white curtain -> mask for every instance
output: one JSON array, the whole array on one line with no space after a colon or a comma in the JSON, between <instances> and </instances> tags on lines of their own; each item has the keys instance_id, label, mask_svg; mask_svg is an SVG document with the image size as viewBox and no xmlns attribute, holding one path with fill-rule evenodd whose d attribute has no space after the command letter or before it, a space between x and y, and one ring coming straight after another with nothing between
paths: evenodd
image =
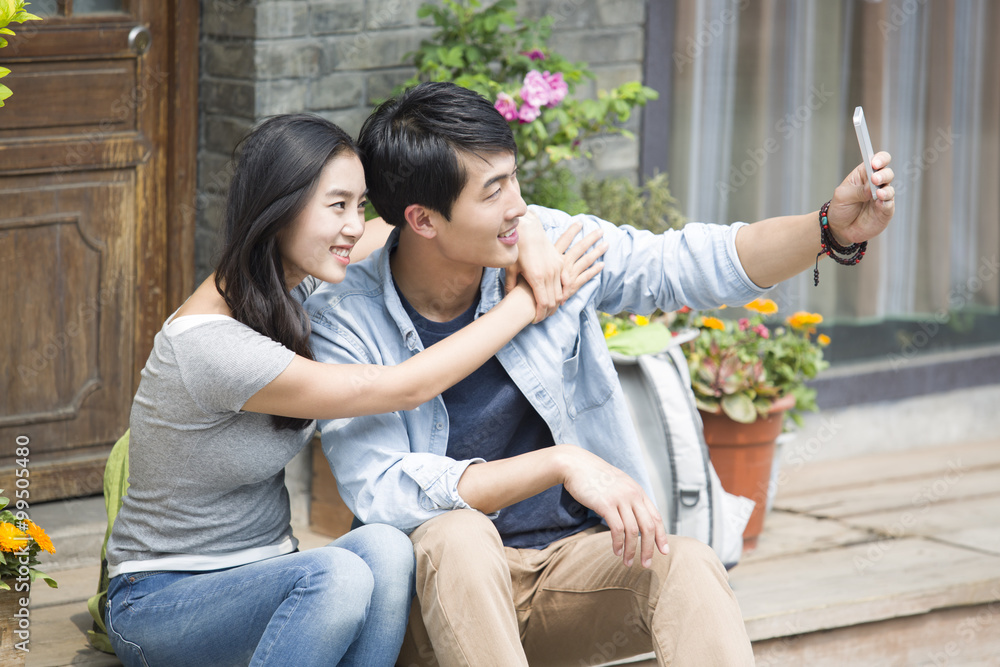
<instances>
[{"instance_id":1,"label":"white curtain","mask_svg":"<svg viewBox=\"0 0 1000 667\"><path fill-rule=\"evenodd\" d=\"M875 148L891 151L896 175L897 211L889 230L873 242L863 264L850 269L822 262L820 287L813 287L811 272L785 284L775 294L783 310L806 308L841 322L862 323L894 319L915 319L965 306L996 313L999 300L996 262L1000 239L1000 52L990 41L1000 30L1000 4L989 0L678 0L670 183L689 219L716 222L745 221L816 210L861 158L851 120L855 106L863 104Z\"/></svg>"}]
</instances>

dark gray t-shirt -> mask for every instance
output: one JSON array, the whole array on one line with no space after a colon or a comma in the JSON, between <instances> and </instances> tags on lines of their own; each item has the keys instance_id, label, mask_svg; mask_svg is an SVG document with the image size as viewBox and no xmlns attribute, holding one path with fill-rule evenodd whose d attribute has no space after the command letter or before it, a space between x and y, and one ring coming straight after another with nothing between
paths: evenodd
<instances>
[{"instance_id":1,"label":"dark gray t-shirt","mask_svg":"<svg viewBox=\"0 0 1000 667\"><path fill-rule=\"evenodd\" d=\"M295 357L291 350L227 316L187 316L167 322L155 338L153 349L142 374L130 417L129 488L108 542L107 556L113 575L128 560L127 572L150 568L135 568L135 562L178 555L211 556L200 566L195 558L181 561L181 567L163 567L161 562L151 569L213 569L211 557L236 552L247 552L251 561L284 543L284 551L293 549L288 495L284 485L284 466L308 443L315 425L296 431L273 429L269 415L239 411L246 401L280 374Z\"/></svg>"},{"instance_id":2,"label":"dark gray t-shirt","mask_svg":"<svg viewBox=\"0 0 1000 667\"><path fill-rule=\"evenodd\" d=\"M497 358L493 357L466 378L442 393L449 419L447 455L456 460L479 458L492 461L508 458L554 445L552 434L545 422L524 396ZM558 540L600 523L600 518L579 503L559 484L536 495L502 509L493 521L504 545L509 547L541 549ZM462 315L448 322L435 322L422 317L396 288L401 302L417 331L425 348L440 341L474 321L479 298Z\"/></svg>"}]
</instances>

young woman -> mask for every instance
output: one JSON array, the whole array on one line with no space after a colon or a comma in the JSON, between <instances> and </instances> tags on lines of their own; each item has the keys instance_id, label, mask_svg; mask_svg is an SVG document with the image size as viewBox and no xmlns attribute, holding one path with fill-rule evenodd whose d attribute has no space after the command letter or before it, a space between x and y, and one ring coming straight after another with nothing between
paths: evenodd
<instances>
[{"instance_id":1,"label":"young woman","mask_svg":"<svg viewBox=\"0 0 1000 667\"><path fill-rule=\"evenodd\" d=\"M495 309L458 334L395 367L327 365L312 360L308 343L309 325L300 303L320 281L341 282L364 227L365 180L356 146L340 128L315 116L291 115L268 119L243 140L226 207L223 248L217 270L164 325L156 337L134 401L131 417L129 488L107 544L110 583L106 619L111 644L125 665L392 665L402 640L411 599L413 549L406 535L385 525L364 525L323 548L297 552L282 469L311 438L315 419L347 417L410 409L426 402L479 367L537 315L535 298L522 279ZM553 249L546 241L528 245L543 258L535 263L549 311L560 295L559 270L566 276L566 298L599 269L591 237L564 253L572 236L564 236Z\"/></svg>"}]
</instances>

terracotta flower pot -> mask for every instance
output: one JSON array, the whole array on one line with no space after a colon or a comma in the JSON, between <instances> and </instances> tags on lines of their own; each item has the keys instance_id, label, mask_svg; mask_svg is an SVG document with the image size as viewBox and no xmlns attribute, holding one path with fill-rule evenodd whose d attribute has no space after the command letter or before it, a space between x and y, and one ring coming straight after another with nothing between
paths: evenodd
<instances>
[{"instance_id":1,"label":"terracotta flower pot","mask_svg":"<svg viewBox=\"0 0 1000 667\"><path fill-rule=\"evenodd\" d=\"M21 610L20 599L28 597L28 593L15 591L15 579L3 580L10 585L11 590L0 590L0 665L7 667L23 667L28 652L16 649L15 644L22 641L14 632L19 629L19 620L15 615Z\"/></svg>"},{"instance_id":2,"label":"terracotta flower pot","mask_svg":"<svg viewBox=\"0 0 1000 667\"><path fill-rule=\"evenodd\" d=\"M762 531L775 442L782 430L784 412L795 406L795 399L792 395L775 400L767 417L748 424L736 422L721 412L711 413L700 411L704 426L704 434L711 460L724 489L733 494L749 498L756 503L744 533L744 550L749 551L756 547L758 536Z\"/></svg>"}]
</instances>

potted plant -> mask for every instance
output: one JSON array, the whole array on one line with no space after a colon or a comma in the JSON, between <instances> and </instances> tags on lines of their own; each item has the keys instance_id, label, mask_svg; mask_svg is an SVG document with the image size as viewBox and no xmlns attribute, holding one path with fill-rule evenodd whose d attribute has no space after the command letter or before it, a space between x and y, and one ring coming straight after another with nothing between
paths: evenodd
<instances>
[{"instance_id":1,"label":"potted plant","mask_svg":"<svg viewBox=\"0 0 1000 667\"><path fill-rule=\"evenodd\" d=\"M744 533L744 549L753 549L763 526L767 496L771 487L775 442L789 420L801 424L801 411L817 411L816 392L805 384L828 365L823 358L823 348L831 342L825 334L816 335L815 326L822 322L822 315L800 311L780 322L776 303L768 299L758 299L746 305L735 317L721 317L722 311L697 312L685 307L675 313L658 314L651 318L626 314L600 316L609 349L632 355L659 352L673 336L683 335L688 341L682 345L689 366L692 388L704 427L704 436L713 465L726 491L754 500L755 506Z\"/></svg>"},{"instance_id":2,"label":"potted plant","mask_svg":"<svg viewBox=\"0 0 1000 667\"><path fill-rule=\"evenodd\" d=\"M771 299L758 299L742 307L746 312L733 317L720 317L718 312L701 313L682 308L672 324L676 328L695 327L701 334L685 345L695 398L703 420L705 440L714 466L725 488L732 493L750 498L756 503L744 536L746 549L753 549L763 526L768 491L771 486L775 443L788 419L801 424L801 411L817 411L815 390L805 384L828 365L823 358L823 348L831 342L825 334L816 335L815 326L824 319L818 314L800 311L780 321L776 317L779 308Z\"/></svg>"},{"instance_id":3,"label":"potted plant","mask_svg":"<svg viewBox=\"0 0 1000 667\"><path fill-rule=\"evenodd\" d=\"M29 520L20 509L16 515L6 508L10 499L0 496L0 664L7 666L23 665L28 651L27 642L27 631L29 624L27 601L31 582L40 576L50 587L57 587L55 580L37 569L39 551L44 550L54 554L52 542L41 527Z\"/></svg>"}]
</instances>

